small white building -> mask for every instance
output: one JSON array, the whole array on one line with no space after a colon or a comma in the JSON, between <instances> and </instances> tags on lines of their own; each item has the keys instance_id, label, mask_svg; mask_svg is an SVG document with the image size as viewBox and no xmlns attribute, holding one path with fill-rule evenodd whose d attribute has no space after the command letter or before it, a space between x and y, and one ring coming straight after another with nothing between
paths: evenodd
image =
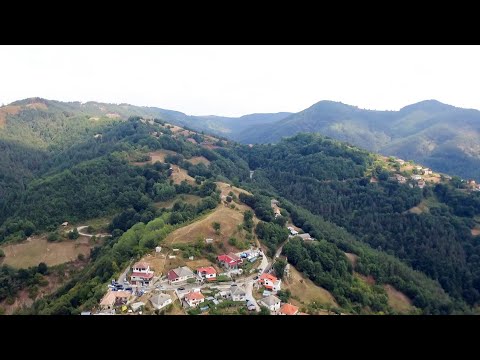
<instances>
[{"instance_id":1,"label":"small white building","mask_svg":"<svg viewBox=\"0 0 480 360\"><path fill-rule=\"evenodd\" d=\"M422 179L421 175L412 175L411 178L412 180L416 180L417 181Z\"/></svg>"},{"instance_id":2,"label":"small white building","mask_svg":"<svg viewBox=\"0 0 480 360\"><path fill-rule=\"evenodd\" d=\"M155 309L159 310L169 305L170 304L172 304L172 300L171 296L167 294L161 293L162 294L157 294L151 297L150 301L152 305Z\"/></svg>"},{"instance_id":3,"label":"small white building","mask_svg":"<svg viewBox=\"0 0 480 360\"><path fill-rule=\"evenodd\" d=\"M162 248L159 246L155 248L156 253L160 253Z\"/></svg>"},{"instance_id":4,"label":"small white building","mask_svg":"<svg viewBox=\"0 0 480 360\"><path fill-rule=\"evenodd\" d=\"M269 296L264 298L258 301L259 304L264 306L268 308L271 312L276 313L280 308L281 304L281 300L277 297L273 295L271 295Z\"/></svg>"},{"instance_id":5,"label":"small white building","mask_svg":"<svg viewBox=\"0 0 480 360\"><path fill-rule=\"evenodd\" d=\"M205 300L204 295L199 292L191 292L187 294L186 294L184 298L184 301L191 307L197 307L199 304L204 302Z\"/></svg>"}]
</instances>

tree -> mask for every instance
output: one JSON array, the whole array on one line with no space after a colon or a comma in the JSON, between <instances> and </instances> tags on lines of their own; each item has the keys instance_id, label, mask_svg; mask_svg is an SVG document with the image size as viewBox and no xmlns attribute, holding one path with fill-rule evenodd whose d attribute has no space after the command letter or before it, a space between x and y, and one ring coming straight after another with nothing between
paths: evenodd
<instances>
[{"instance_id":1,"label":"tree","mask_svg":"<svg viewBox=\"0 0 480 360\"><path fill-rule=\"evenodd\" d=\"M232 202L232 197L231 196L227 196L226 199L226 200L228 203Z\"/></svg>"},{"instance_id":2,"label":"tree","mask_svg":"<svg viewBox=\"0 0 480 360\"><path fill-rule=\"evenodd\" d=\"M78 239L79 235L79 233L77 229L78 228L74 228L73 230L68 233L69 240L70 239L74 240Z\"/></svg>"},{"instance_id":3,"label":"tree","mask_svg":"<svg viewBox=\"0 0 480 360\"><path fill-rule=\"evenodd\" d=\"M0 258L5 257L5 254L3 250L1 248L0 250Z\"/></svg>"},{"instance_id":4,"label":"tree","mask_svg":"<svg viewBox=\"0 0 480 360\"><path fill-rule=\"evenodd\" d=\"M258 315L271 315L270 311L267 307L263 306L260 306L260 313L259 311Z\"/></svg>"},{"instance_id":5,"label":"tree","mask_svg":"<svg viewBox=\"0 0 480 360\"><path fill-rule=\"evenodd\" d=\"M273 267L278 278L282 279L284 275L284 271L287 264L287 262L283 259L282 258L278 258L273 265Z\"/></svg>"},{"instance_id":6,"label":"tree","mask_svg":"<svg viewBox=\"0 0 480 360\"><path fill-rule=\"evenodd\" d=\"M220 234L221 224L217 222L213 222L212 225L213 229L214 229L216 234L218 235Z\"/></svg>"},{"instance_id":7,"label":"tree","mask_svg":"<svg viewBox=\"0 0 480 360\"><path fill-rule=\"evenodd\" d=\"M37 272L44 275L45 274L46 274L48 270L48 266L43 262L41 262L38 266L37 268Z\"/></svg>"}]
</instances>

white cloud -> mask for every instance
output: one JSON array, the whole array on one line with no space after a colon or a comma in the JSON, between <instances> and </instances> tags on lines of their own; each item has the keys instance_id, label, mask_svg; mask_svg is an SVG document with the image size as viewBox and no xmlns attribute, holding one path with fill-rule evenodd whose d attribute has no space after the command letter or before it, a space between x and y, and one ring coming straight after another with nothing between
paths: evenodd
<instances>
[{"instance_id":1,"label":"white cloud","mask_svg":"<svg viewBox=\"0 0 480 360\"><path fill-rule=\"evenodd\" d=\"M65 101L96 101L161 107L196 115L240 115L257 112L299 111L321 100L334 100L364 108L396 110L406 105L426 99L434 99L457 106L480 109L480 99L477 95L477 87L480 82L480 46L256 46L0 46L0 104L35 96Z\"/></svg>"}]
</instances>

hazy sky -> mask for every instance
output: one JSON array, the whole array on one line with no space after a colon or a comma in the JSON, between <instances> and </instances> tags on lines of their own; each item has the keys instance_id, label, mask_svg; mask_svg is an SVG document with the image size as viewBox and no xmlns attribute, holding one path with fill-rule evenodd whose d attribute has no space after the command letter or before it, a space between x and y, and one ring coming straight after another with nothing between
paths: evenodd
<instances>
[{"instance_id":1,"label":"hazy sky","mask_svg":"<svg viewBox=\"0 0 480 360\"><path fill-rule=\"evenodd\" d=\"M480 98L478 91L480 84L480 46L258 46L0 46L0 102L5 104L28 97L37 97L66 101L93 101L151 106L181 111L193 115L228 115L233 116L261 112L300 111L321 100L334 100L368 109L395 110L412 103L428 99L435 99L456 106L480 109Z\"/></svg>"}]
</instances>

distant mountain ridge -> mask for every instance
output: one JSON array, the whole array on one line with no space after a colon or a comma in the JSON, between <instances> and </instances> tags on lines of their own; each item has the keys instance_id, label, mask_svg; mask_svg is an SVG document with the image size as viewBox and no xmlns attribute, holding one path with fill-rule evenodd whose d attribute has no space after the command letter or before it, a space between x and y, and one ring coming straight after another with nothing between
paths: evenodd
<instances>
[{"instance_id":1,"label":"distant mountain ridge","mask_svg":"<svg viewBox=\"0 0 480 360\"><path fill-rule=\"evenodd\" d=\"M243 143L277 143L282 137L291 136L300 132L317 132L330 137L356 145L371 151L379 152L385 155L394 155L402 158L415 160L442 172L451 173L467 178L480 179L480 111L472 109L464 109L445 104L435 100L428 100L406 106L397 111L366 110L353 106L331 101L321 101L306 109L273 123L253 126L232 137Z\"/></svg>"}]
</instances>

